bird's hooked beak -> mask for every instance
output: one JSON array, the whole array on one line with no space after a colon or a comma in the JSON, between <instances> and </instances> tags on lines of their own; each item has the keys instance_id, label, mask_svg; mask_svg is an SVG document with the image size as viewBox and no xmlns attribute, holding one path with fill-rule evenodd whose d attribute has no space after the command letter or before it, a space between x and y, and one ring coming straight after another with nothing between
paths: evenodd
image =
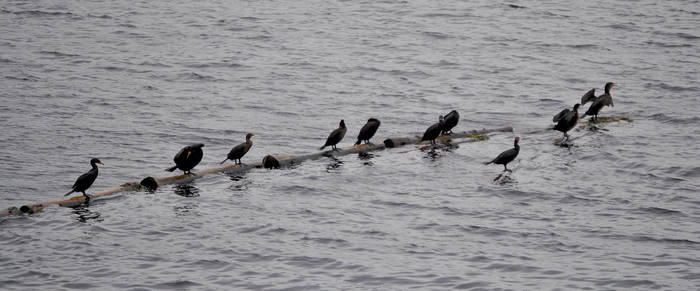
<instances>
[{"instance_id":1,"label":"bird's hooked beak","mask_svg":"<svg viewBox=\"0 0 700 291\"><path fill-rule=\"evenodd\" d=\"M96 162L96 164L105 165L101 162Z\"/></svg>"}]
</instances>

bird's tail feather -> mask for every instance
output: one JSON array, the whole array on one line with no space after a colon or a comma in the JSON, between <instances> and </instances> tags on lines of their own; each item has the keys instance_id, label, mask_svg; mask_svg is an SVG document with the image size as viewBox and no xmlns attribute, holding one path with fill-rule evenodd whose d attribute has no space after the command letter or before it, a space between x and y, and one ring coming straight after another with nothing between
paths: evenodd
<instances>
[{"instance_id":1,"label":"bird's tail feather","mask_svg":"<svg viewBox=\"0 0 700 291\"><path fill-rule=\"evenodd\" d=\"M219 163L220 164L224 164L228 159L229 158L226 159Z\"/></svg>"},{"instance_id":2,"label":"bird's tail feather","mask_svg":"<svg viewBox=\"0 0 700 291\"><path fill-rule=\"evenodd\" d=\"M353 145L357 145L361 144L361 140L358 139L356 143Z\"/></svg>"},{"instance_id":3,"label":"bird's tail feather","mask_svg":"<svg viewBox=\"0 0 700 291\"><path fill-rule=\"evenodd\" d=\"M166 169L164 170L171 172L175 171L177 169L177 165Z\"/></svg>"},{"instance_id":4,"label":"bird's tail feather","mask_svg":"<svg viewBox=\"0 0 700 291\"><path fill-rule=\"evenodd\" d=\"M326 146L325 144L324 146L320 147L319 150L323 150Z\"/></svg>"},{"instance_id":5,"label":"bird's tail feather","mask_svg":"<svg viewBox=\"0 0 700 291\"><path fill-rule=\"evenodd\" d=\"M66 196L67 196L75 192L75 190L71 190L71 191L63 195Z\"/></svg>"},{"instance_id":6,"label":"bird's tail feather","mask_svg":"<svg viewBox=\"0 0 700 291\"><path fill-rule=\"evenodd\" d=\"M489 162L485 162L484 165L488 165L493 163L493 161L487 161Z\"/></svg>"}]
</instances>

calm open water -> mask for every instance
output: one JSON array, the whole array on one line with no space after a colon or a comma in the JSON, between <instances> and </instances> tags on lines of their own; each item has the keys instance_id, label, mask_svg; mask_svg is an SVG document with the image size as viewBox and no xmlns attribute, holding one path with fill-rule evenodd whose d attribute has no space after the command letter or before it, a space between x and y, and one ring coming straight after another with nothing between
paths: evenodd
<instances>
[{"instance_id":1,"label":"calm open water","mask_svg":"<svg viewBox=\"0 0 700 291\"><path fill-rule=\"evenodd\" d=\"M356 290L457 289L482 290L625 290L636 289L697 290L700 285L700 128L700 32L700 2L694 1L192 1L6 1L0 3L0 202L2 208L61 198L80 174L88 170L91 156L105 162L91 191L96 192L148 176L166 176L174 154L187 143L206 143L201 169L215 166L249 132L255 133L254 146L243 161L258 161L267 154L297 154L314 152L342 117L350 128L342 146L350 145L369 116L383 121L375 139L420 134L441 115L457 108L463 117L456 130L513 126L516 133L495 134L490 140L428 155L411 146L376 152L367 157L350 156L312 161L284 170L257 169L241 175L215 175L184 185L165 186L154 193L130 192L77 209L53 207L35 215L0 219L0 290L116 289L121 290L175 289ZM602 131L572 131L574 147L564 148L552 144L562 133L547 130L553 114L578 102L582 94L611 80L619 85L612 92L616 107L603 109L601 116L626 116L634 121L607 124ZM513 135L520 135L522 149L509 180L493 183L502 167L481 164L512 146Z\"/></svg>"}]
</instances>

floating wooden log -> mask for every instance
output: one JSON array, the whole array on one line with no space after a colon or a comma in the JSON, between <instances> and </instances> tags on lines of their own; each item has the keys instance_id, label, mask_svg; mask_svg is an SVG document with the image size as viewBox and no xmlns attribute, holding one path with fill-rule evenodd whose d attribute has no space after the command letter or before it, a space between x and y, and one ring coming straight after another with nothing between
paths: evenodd
<instances>
[{"instance_id":1,"label":"floating wooden log","mask_svg":"<svg viewBox=\"0 0 700 291\"><path fill-rule=\"evenodd\" d=\"M147 177L138 182L132 182L97 193L89 194L91 200L113 195L126 191L154 190L160 186L175 183L185 183L213 173L235 173L244 172L254 168L275 168L284 167L300 163L307 160L311 160L331 156L338 156L382 150L386 148L392 148L410 144L417 144L421 137L417 136L412 138L391 138L386 140L381 144L362 144L335 150L329 150L311 154L295 156L291 155L268 155L264 157L262 162L229 165L196 171L189 175L181 175L159 178ZM79 195L70 198L16 207L11 207L0 211L0 217L4 216L36 213L46 207L53 205L72 207L78 206L86 202L85 196ZM512 127L503 127L505 128L475 130L459 133L454 133L448 136L444 135L435 140L440 144L453 144L465 142L473 142L488 139L487 134L497 132L513 132ZM469 138L464 141L453 141L461 138Z\"/></svg>"}]
</instances>

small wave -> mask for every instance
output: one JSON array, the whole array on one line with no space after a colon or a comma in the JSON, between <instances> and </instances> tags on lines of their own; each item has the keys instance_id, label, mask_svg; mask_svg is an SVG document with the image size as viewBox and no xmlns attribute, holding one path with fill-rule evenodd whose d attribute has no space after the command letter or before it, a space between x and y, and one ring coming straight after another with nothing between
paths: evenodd
<instances>
[{"instance_id":1,"label":"small wave","mask_svg":"<svg viewBox=\"0 0 700 291\"><path fill-rule=\"evenodd\" d=\"M697 116L685 118L677 117L673 117L662 113L658 113L650 116L651 119L664 123L679 124L679 125L686 124L700 124L700 117Z\"/></svg>"},{"instance_id":2,"label":"small wave","mask_svg":"<svg viewBox=\"0 0 700 291\"><path fill-rule=\"evenodd\" d=\"M40 17L45 16L75 16L75 14L69 12L51 11L33 10L15 11L11 11L3 9L0 12L5 13L19 15L27 15Z\"/></svg>"},{"instance_id":3,"label":"small wave","mask_svg":"<svg viewBox=\"0 0 700 291\"><path fill-rule=\"evenodd\" d=\"M616 240L623 239L640 242L652 242L666 244L696 245L700 243L698 242L686 239L662 238L656 238L644 235L632 235L610 234L605 235L601 235L600 237L608 239Z\"/></svg>"},{"instance_id":4,"label":"small wave","mask_svg":"<svg viewBox=\"0 0 700 291\"><path fill-rule=\"evenodd\" d=\"M641 213L648 213L660 215L685 215L683 212L679 211L673 210L657 207L641 207L637 209L636 208L636 212Z\"/></svg>"},{"instance_id":5,"label":"small wave","mask_svg":"<svg viewBox=\"0 0 700 291\"><path fill-rule=\"evenodd\" d=\"M38 52L39 54L50 55L56 57L77 57L81 55L66 53L55 51L45 51L43 50Z\"/></svg>"},{"instance_id":6,"label":"small wave","mask_svg":"<svg viewBox=\"0 0 700 291\"><path fill-rule=\"evenodd\" d=\"M92 18L105 19L112 19L114 18L110 16L105 14L99 15L92 14L88 14L87 16Z\"/></svg>"},{"instance_id":7,"label":"small wave","mask_svg":"<svg viewBox=\"0 0 700 291\"><path fill-rule=\"evenodd\" d=\"M446 39L451 38L451 36L443 33L438 32L424 31L423 34L429 37L431 37L437 39Z\"/></svg>"},{"instance_id":8,"label":"small wave","mask_svg":"<svg viewBox=\"0 0 700 291\"><path fill-rule=\"evenodd\" d=\"M187 280L177 280L179 281L175 281L157 284L152 286L152 287L156 289L173 290L185 289L194 288L203 285L198 283Z\"/></svg>"},{"instance_id":9,"label":"small wave","mask_svg":"<svg viewBox=\"0 0 700 291\"><path fill-rule=\"evenodd\" d=\"M652 286L661 287L652 281L648 280L606 280L608 281L597 282L596 285L601 286L607 286L609 285L613 287L628 288L642 286L648 286L646 285Z\"/></svg>"},{"instance_id":10,"label":"small wave","mask_svg":"<svg viewBox=\"0 0 700 291\"><path fill-rule=\"evenodd\" d=\"M96 289L100 286L94 284L88 283L70 282L72 283L66 283L62 285L61 286L67 289L73 290L74 289Z\"/></svg>"},{"instance_id":11,"label":"small wave","mask_svg":"<svg viewBox=\"0 0 700 291\"><path fill-rule=\"evenodd\" d=\"M322 268L326 265L337 262L335 259L322 257L297 256L292 257L284 260L287 264L300 267L309 268Z\"/></svg>"},{"instance_id":12,"label":"small wave","mask_svg":"<svg viewBox=\"0 0 700 291\"><path fill-rule=\"evenodd\" d=\"M484 269L491 270L498 270L504 272L530 273L539 271L541 269L540 267L524 265L495 263L488 266L484 267Z\"/></svg>"},{"instance_id":13,"label":"small wave","mask_svg":"<svg viewBox=\"0 0 700 291\"><path fill-rule=\"evenodd\" d=\"M445 17L446 18L461 18L473 16L470 14L461 14L441 13L423 13L425 14L421 14L417 15L417 17L434 18L441 18Z\"/></svg>"},{"instance_id":14,"label":"small wave","mask_svg":"<svg viewBox=\"0 0 700 291\"><path fill-rule=\"evenodd\" d=\"M634 23L619 23L615 24L611 24L604 27L610 28L628 31L636 31L638 30L638 26Z\"/></svg>"},{"instance_id":15,"label":"small wave","mask_svg":"<svg viewBox=\"0 0 700 291\"><path fill-rule=\"evenodd\" d=\"M381 276L363 275L356 275L347 280L348 282L355 283L361 283L369 285L378 286L391 286L392 284L399 285L416 285L422 283L422 282L410 279L403 278L397 277Z\"/></svg>"},{"instance_id":16,"label":"small wave","mask_svg":"<svg viewBox=\"0 0 700 291\"><path fill-rule=\"evenodd\" d=\"M231 264L230 263L223 261L214 259L210 260L203 259L201 260L197 260L187 265L190 265L195 267L198 269L221 269L226 267Z\"/></svg>"},{"instance_id":17,"label":"small wave","mask_svg":"<svg viewBox=\"0 0 700 291\"><path fill-rule=\"evenodd\" d=\"M218 63L195 64L191 64L185 65L185 67L192 68L237 68L244 67L244 65L238 63L226 62L220 62Z\"/></svg>"},{"instance_id":18,"label":"small wave","mask_svg":"<svg viewBox=\"0 0 700 291\"><path fill-rule=\"evenodd\" d=\"M644 42L644 44L649 45L665 48L671 48L688 47L692 47L692 45L688 44L664 43L666 42L653 41L652 40Z\"/></svg>"},{"instance_id":19,"label":"small wave","mask_svg":"<svg viewBox=\"0 0 700 291\"><path fill-rule=\"evenodd\" d=\"M33 82L37 82L39 79L37 77L33 76L29 75L31 76L22 77L12 76L5 76L6 79L11 80L20 81Z\"/></svg>"},{"instance_id":20,"label":"small wave","mask_svg":"<svg viewBox=\"0 0 700 291\"><path fill-rule=\"evenodd\" d=\"M700 39L700 36L698 36L686 33L674 33L670 35L672 35L681 38L689 40L696 40Z\"/></svg>"},{"instance_id":21,"label":"small wave","mask_svg":"<svg viewBox=\"0 0 700 291\"><path fill-rule=\"evenodd\" d=\"M527 8L527 7L514 4L507 4L507 7L515 9L523 9Z\"/></svg>"},{"instance_id":22,"label":"small wave","mask_svg":"<svg viewBox=\"0 0 700 291\"><path fill-rule=\"evenodd\" d=\"M598 45L590 44L575 44L573 45L564 45L564 47L578 49L595 49L600 47Z\"/></svg>"},{"instance_id":23,"label":"small wave","mask_svg":"<svg viewBox=\"0 0 700 291\"><path fill-rule=\"evenodd\" d=\"M322 244L331 244L348 245L349 243L348 241L341 239L328 238L318 237L311 237L305 236L300 239L303 241L309 241Z\"/></svg>"},{"instance_id":24,"label":"small wave","mask_svg":"<svg viewBox=\"0 0 700 291\"><path fill-rule=\"evenodd\" d=\"M180 79L190 80L199 81L205 81L212 82L221 81L223 80L212 76L201 74L193 72L188 72L186 73L181 73L177 75L179 80ZM175 80L170 80L173 81Z\"/></svg>"},{"instance_id":25,"label":"small wave","mask_svg":"<svg viewBox=\"0 0 700 291\"><path fill-rule=\"evenodd\" d=\"M168 68L172 67L172 66L165 64L157 62L143 62L138 65L145 66L150 66L155 67Z\"/></svg>"}]
</instances>

